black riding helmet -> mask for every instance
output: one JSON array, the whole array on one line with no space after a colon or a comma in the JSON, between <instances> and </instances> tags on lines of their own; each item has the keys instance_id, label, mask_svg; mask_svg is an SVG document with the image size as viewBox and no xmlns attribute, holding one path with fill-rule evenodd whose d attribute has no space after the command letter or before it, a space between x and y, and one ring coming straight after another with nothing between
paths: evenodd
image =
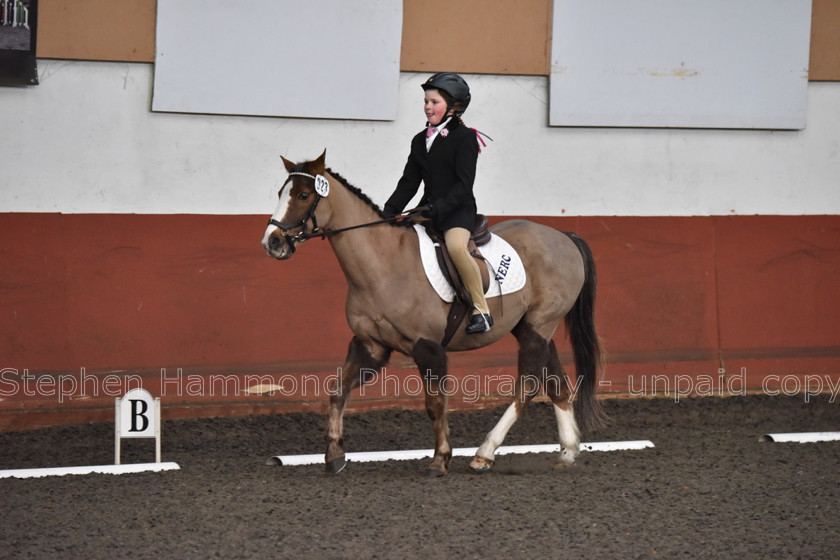
<instances>
[{"instance_id":1,"label":"black riding helmet","mask_svg":"<svg viewBox=\"0 0 840 560\"><path fill-rule=\"evenodd\" d=\"M436 89L444 92L450 96L454 103L460 103L460 110L456 110L455 115L459 116L464 113L471 100L471 96L468 84L460 75L454 73L444 72L433 74L421 87L425 90L430 89ZM447 112L451 108L447 106Z\"/></svg>"}]
</instances>

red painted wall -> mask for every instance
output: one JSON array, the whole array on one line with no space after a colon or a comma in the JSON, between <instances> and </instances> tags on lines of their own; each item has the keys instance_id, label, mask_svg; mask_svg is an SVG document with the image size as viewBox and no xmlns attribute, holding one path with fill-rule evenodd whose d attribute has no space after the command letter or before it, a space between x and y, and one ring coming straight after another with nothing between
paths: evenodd
<instances>
[{"instance_id":1,"label":"red painted wall","mask_svg":"<svg viewBox=\"0 0 840 560\"><path fill-rule=\"evenodd\" d=\"M164 389L164 417L312 409L323 410L326 395L304 392L256 396L231 385L228 393L202 391L199 381L213 375L244 375L329 376L341 365L351 334L344 320L345 281L326 241L311 240L289 261L279 263L266 257L260 245L265 216L1 214L0 219L0 429L111 418L114 392L105 389L105 380L135 375L153 394ZM603 217L533 218L556 228L580 232L590 243L600 268L597 320L609 360L603 391L640 395L679 396L678 391L690 389L705 393L707 377L727 390L793 390L795 380L802 391L822 380L825 390L840 382L840 216L734 216L730 217ZM450 358L453 375L514 373L516 343L509 337L491 348ZM359 409L394 405L419 407L423 400L403 394L366 395L351 402ZM402 380L412 375L408 359L395 355L390 369ZM452 402L456 408L499 402L485 397L475 402ZM88 383L72 393L72 378Z\"/></svg>"}]
</instances>

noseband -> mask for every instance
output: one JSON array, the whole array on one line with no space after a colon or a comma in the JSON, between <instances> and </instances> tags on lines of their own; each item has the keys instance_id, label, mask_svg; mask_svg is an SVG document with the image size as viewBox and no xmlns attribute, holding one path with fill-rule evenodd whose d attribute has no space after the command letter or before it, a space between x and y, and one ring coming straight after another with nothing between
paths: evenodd
<instances>
[{"instance_id":1,"label":"noseband","mask_svg":"<svg viewBox=\"0 0 840 560\"><path fill-rule=\"evenodd\" d=\"M289 246L292 253L295 251L295 242L302 242L314 237L326 238L326 232L318 227L317 220L315 213L319 202L322 197L318 192L315 192L315 200L303 218L296 223L290 225L282 223L272 217L267 224L279 227L280 233ZM300 176L315 180L315 176L308 173L297 171L292 171L284 185L290 181L293 176ZM289 234L289 230L294 229L300 227L301 231L298 234L293 236ZM312 232L308 231L307 221L312 220Z\"/></svg>"}]
</instances>

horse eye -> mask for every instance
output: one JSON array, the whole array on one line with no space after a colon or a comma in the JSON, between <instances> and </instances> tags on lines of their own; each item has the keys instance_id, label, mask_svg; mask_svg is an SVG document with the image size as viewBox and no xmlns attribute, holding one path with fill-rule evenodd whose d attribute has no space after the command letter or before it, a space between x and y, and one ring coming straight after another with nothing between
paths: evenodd
<instances>
[{"instance_id":1,"label":"horse eye","mask_svg":"<svg viewBox=\"0 0 840 560\"><path fill-rule=\"evenodd\" d=\"M306 200L309 198L310 194L311 193L305 192L301 192L299 195L299 199L302 200Z\"/></svg>"}]
</instances>

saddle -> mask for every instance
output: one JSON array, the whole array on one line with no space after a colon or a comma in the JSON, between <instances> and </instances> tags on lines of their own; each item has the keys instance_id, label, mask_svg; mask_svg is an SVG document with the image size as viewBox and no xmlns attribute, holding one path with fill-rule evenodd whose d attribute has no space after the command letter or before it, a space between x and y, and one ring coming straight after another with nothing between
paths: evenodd
<instances>
[{"instance_id":1,"label":"saddle","mask_svg":"<svg viewBox=\"0 0 840 560\"><path fill-rule=\"evenodd\" d=\"M446 347L467 315L473 309L473 301L462 280L446 247L443 233L435 229L427 222L426 229L428 234L434 243L438 264L445 278L453 288L456 295L450 307L444 336L441 342L442 346ZM476 259L481 276L482 288L486 294L490 284L490 275L484 259L478 248L488 243L492 237L488 229L488 221L486 216L482 214L477 214L475 225L468 244L468 250L473 258Z\"/></svg>"}]
</instances>

